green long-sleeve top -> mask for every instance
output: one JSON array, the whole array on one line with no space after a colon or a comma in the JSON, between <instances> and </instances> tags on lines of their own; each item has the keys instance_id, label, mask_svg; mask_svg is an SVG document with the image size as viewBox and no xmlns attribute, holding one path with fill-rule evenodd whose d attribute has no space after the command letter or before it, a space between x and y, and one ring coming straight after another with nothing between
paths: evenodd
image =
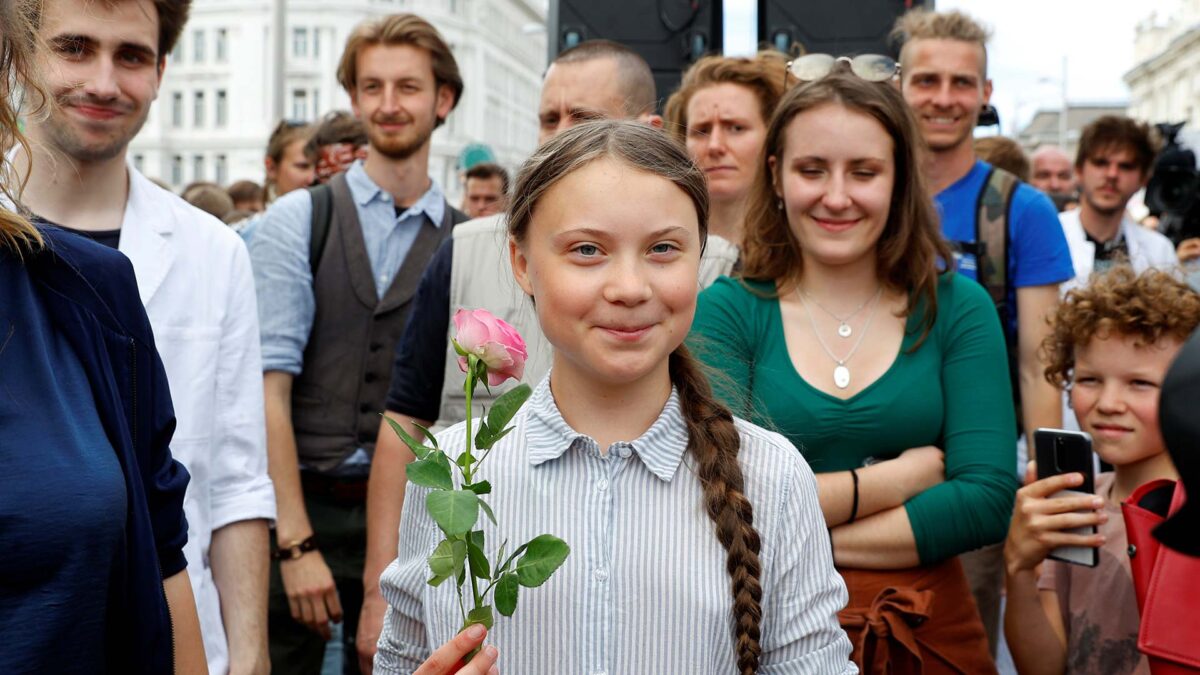
<instances>
[{"instance_id":1,"label":"green long-sleeve top","mask_svg":"<svg viewBox=\"0 0 1200 675\"><path fill-rule=\"evenodd\" d=\"M937 318L927 338L914 350L921 333L922 305L907 318L906 333L896 360L880 378L849 399L841 400L812 387L796 372L786 346L778 300L772 297L773 283L735 281L724 276L701 294L689 344L701 360L714 369L713 388L736 415L783 434L799 449L815 472L843 471L862 466L867 458L890 459L909 448L932 445L944 450L946 481L910 499L905 505L922 564L929 564L1004 539L1018 482L1015 471L1015 423L1004 338L994 305L981 286L957 274L946 274L937 283Z\"/></svg>"}]
</instances>

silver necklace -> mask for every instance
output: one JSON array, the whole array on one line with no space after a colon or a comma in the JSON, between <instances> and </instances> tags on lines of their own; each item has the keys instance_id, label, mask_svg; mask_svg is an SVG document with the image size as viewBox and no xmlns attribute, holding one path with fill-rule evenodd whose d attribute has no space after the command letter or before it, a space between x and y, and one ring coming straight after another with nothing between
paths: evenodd
<instances>
[{"instance_id":1,"label":"silver necklace","mask_svg":"<svg viewBox=\"0 0 1200 675\"><path fill-rule=\"evenodd\" d=\"M847 363L853 356L861 345L878 307L879 291L873 298L877 301L872 302L872 309L868 315L858 339L845 357L839 359L828 346L819 331L814 317L805 298L805 294L801 291L799 295L801 302L810 321L814 334L823 350L836 364L833 375L835 385L840 389L845 389L850 385L851 375Z\"/></svg>"},{"instance_id":2,"label":"silver necklace","mask_svg":"<svg viewBox=\"0 0 1200 675\"><path fill-rule=\"evenodd\" d=\"M837 334L842 338L849 338L853 333L852 328L848 322L881 294L882 290L882 284L875 294L863 302L850 313L843 317L839 316L824 306L817 300L801 288L800 292L803 296L814 303L823 311L838 322Z\"/></svg>"}]
</instances>

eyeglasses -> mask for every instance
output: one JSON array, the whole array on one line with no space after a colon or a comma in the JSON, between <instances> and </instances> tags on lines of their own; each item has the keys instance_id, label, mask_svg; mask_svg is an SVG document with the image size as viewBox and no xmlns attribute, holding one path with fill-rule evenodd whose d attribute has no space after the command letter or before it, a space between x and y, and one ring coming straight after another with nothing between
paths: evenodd
<instances>
[{"instance_id":1,"label":"eyeglasses","mask_svg":"<svg viewBox=\"0 0 1200 675\"><path fill-rule=\"evenodd\" d=\"M788 71L801 82L808 82L820 79L830 74L838 63L846 63L851 71L861 79L872 82L885 82L897 77L900 72L900 64L888 56L876 54L863 54L852 57L846 56L835 57L831 55L815 53L802 56L788 63Z\"/></svg>"}]
</instances>

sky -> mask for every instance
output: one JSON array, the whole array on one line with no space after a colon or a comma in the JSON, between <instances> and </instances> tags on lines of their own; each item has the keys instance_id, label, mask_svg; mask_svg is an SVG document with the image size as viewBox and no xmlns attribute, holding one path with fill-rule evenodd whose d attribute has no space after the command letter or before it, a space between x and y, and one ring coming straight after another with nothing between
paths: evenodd
<instances>
[{"instance_id":1,"label":"sky","mask_svg":"<svg viewBox=\"0 0 1200 675\"><path fill-rule=\"evenodd\" d=\"M993 102L1001 116L1001 134L1012 135L1040 109L1059 109L1062 100L1063 60L1066 56L1066 96L1069 103L1127 103L1130 94L1121 77L1132 68L1135 25L1156 10L1161 18L1174 14L1181 0L935 0L937 10L960 9L986 25L994 32L989 47L989 74L993 82ZM756 36L756 0L724 0L726 55L753 53Z\"/></svg>"}]
</instances>

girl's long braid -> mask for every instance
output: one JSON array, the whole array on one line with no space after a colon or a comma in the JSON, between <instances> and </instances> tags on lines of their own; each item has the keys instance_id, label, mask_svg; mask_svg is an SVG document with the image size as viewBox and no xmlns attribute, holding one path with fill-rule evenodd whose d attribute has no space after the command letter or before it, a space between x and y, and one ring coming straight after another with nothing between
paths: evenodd
<instances>
[{"instance_id":1,"label":"girl's long braid","mask_svg":"<svg viewBox=\"0 0 1200 675\"><path fill-rule=\"evenodd\" d=\"M762 589L761 584L760 537L753 525L753 508L744 491L744 477L737 459L740 441L731 413L715 399L707 380L685 347L681 345L670 356L669 365L672 381L678 392L689 435L689 447L697 460L706 511L715 524L717 538L727 552L727 570L731 578L737 661L740 675L752 675L757 671L761 655L760 636Z\"/></svg>"}]
</instances>

